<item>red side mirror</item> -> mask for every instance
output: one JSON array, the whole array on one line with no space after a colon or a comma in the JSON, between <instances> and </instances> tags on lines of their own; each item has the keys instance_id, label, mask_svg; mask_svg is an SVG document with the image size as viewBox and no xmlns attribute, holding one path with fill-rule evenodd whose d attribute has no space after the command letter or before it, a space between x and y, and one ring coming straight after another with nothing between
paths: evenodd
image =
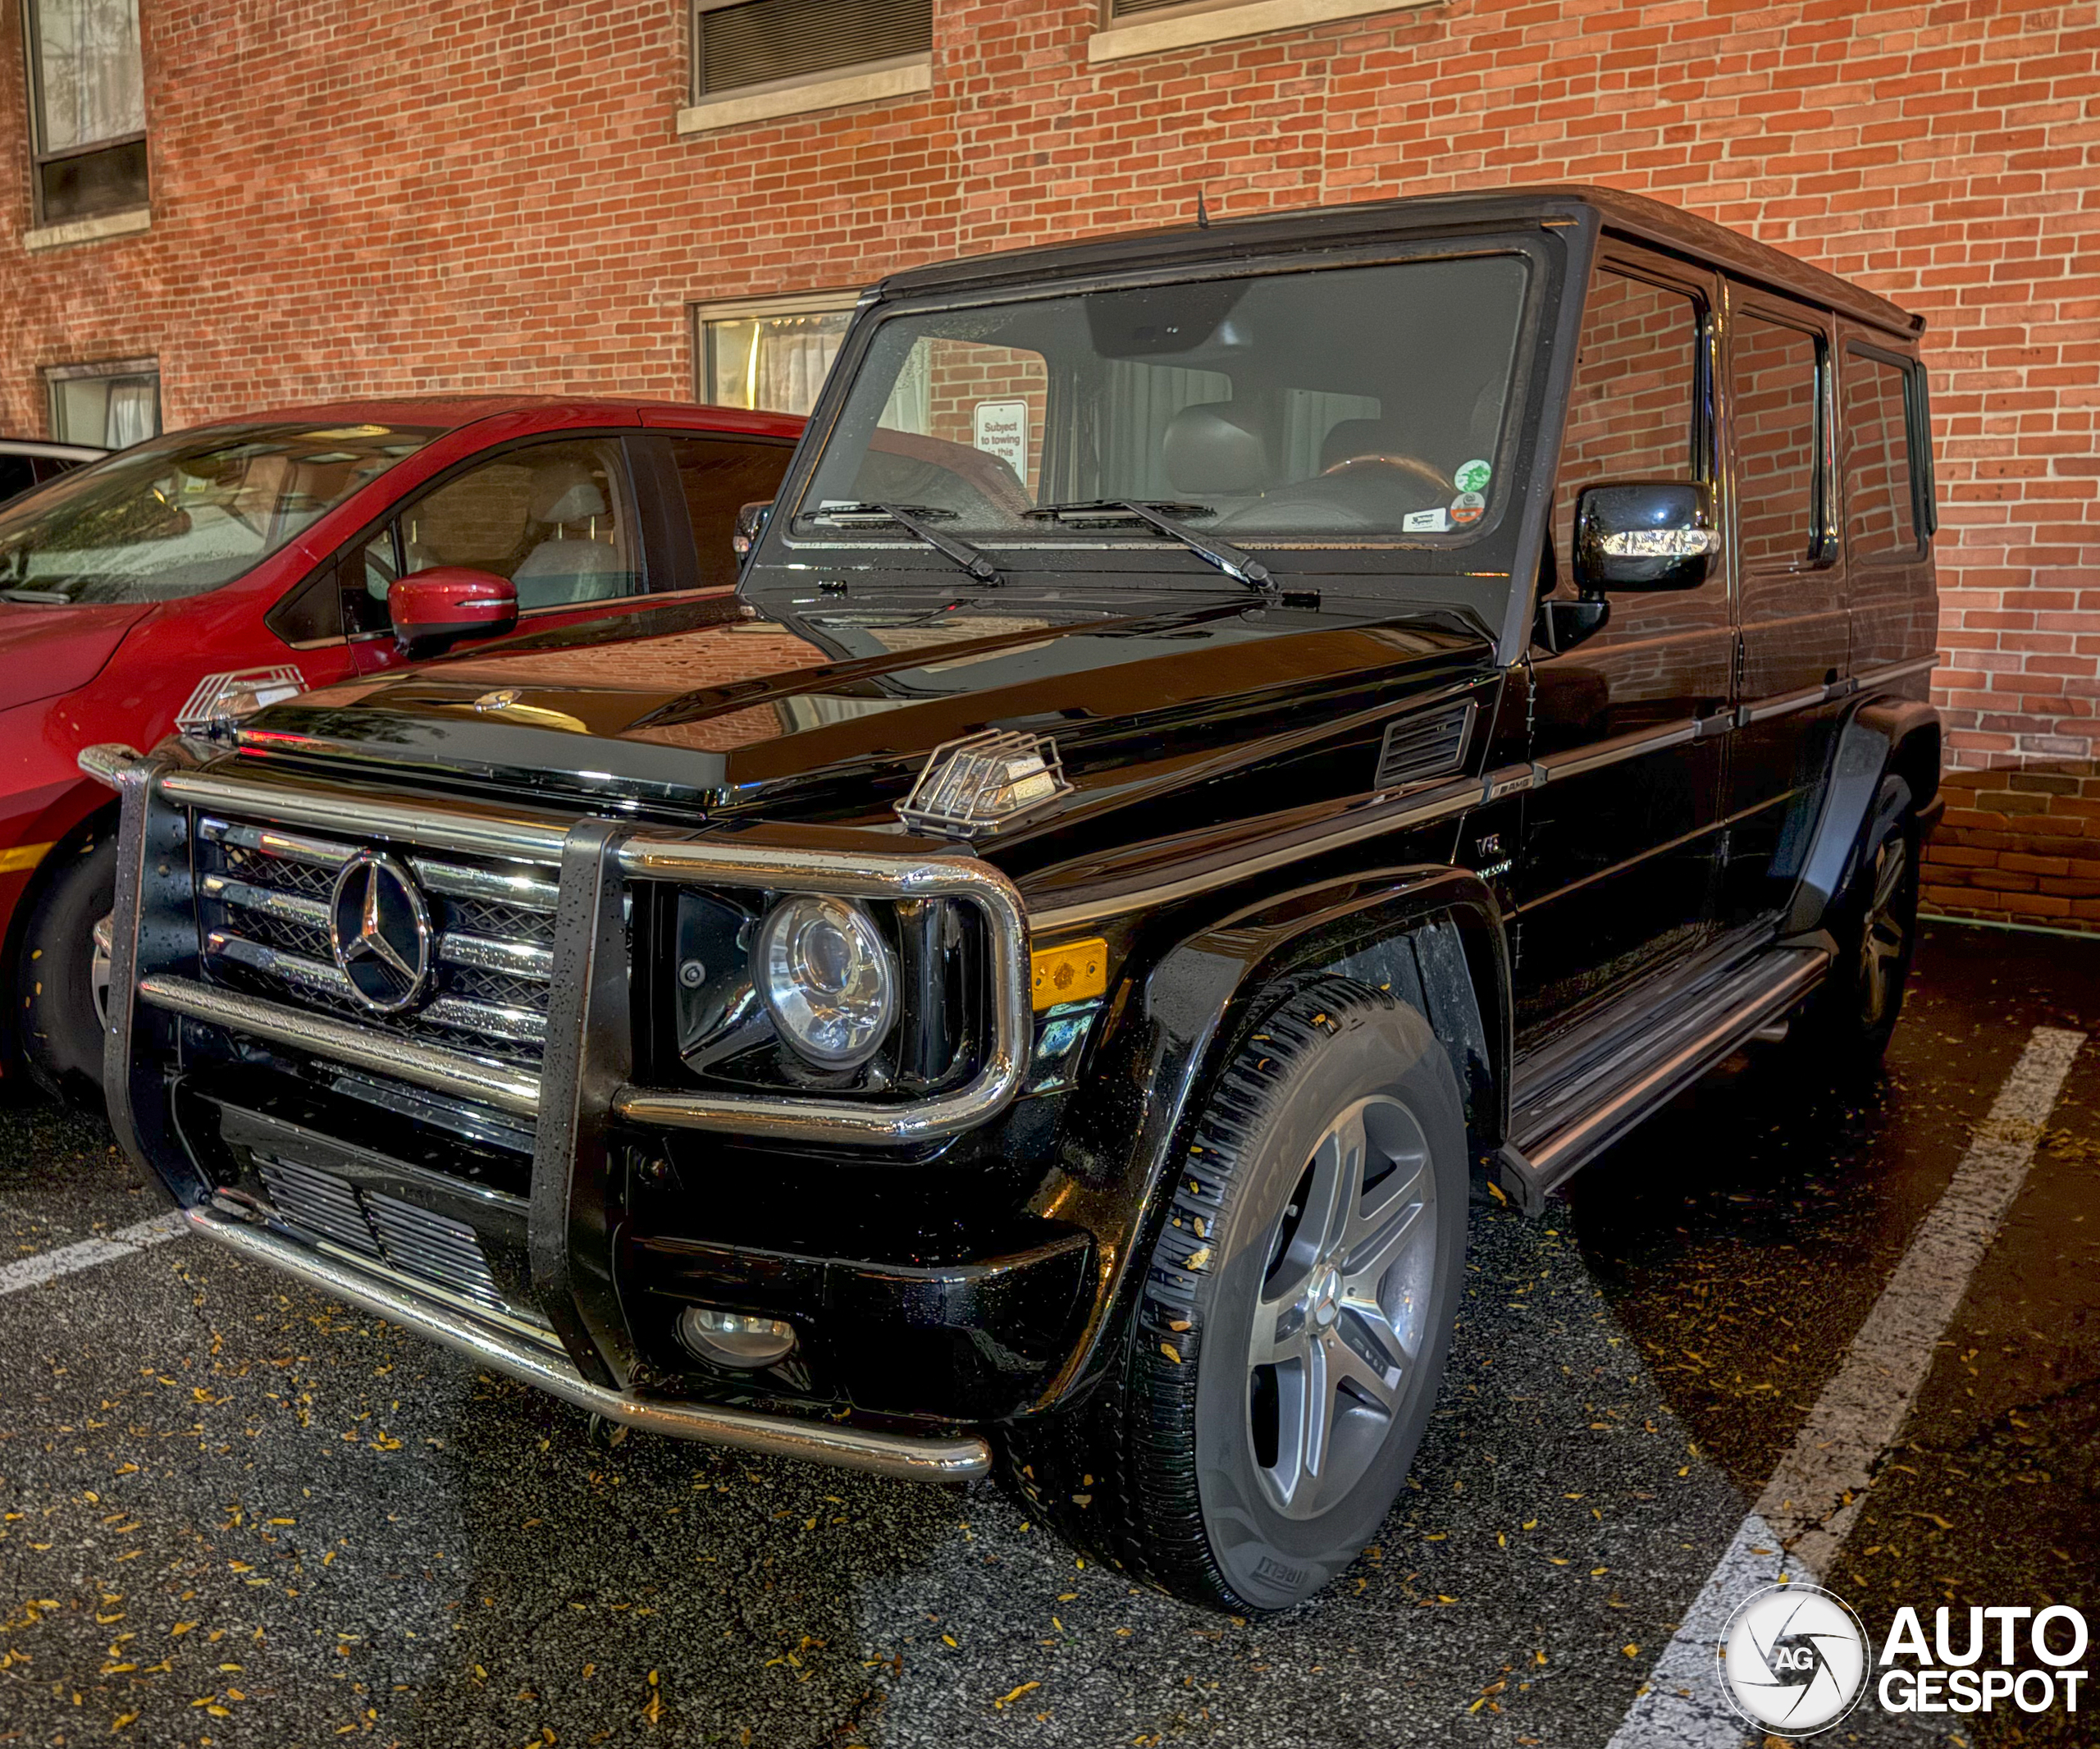
<instances>
[{"instance_id":1,"label":"red side mirror","mask_svg":"<svg viewBox=\"0 0 2100 1749\"><path fill-rule=\"evenodd\" d=\"M387 601L392 628L404 654L415 658L436 655L465 637L498 636L515 628L519 614L514 582L499 575L466 567L441 566L415 572L395 580L387 591Z\"/></svg>"}]
</instances>

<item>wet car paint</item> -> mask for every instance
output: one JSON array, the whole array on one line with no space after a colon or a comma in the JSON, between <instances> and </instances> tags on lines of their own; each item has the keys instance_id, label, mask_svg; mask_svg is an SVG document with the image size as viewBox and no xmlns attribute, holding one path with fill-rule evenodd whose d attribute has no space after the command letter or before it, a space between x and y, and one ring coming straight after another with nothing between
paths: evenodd
<instances>
[{"instance_id":1,"label":"wet car paint","mask_svg":"<svg viewBox=\"0 0 2100 1749\"><path fill-rule=\"evenodd\" d=\"M581 1417L187 1242L0 1296L0 1737L99 1741L128 1713L119 1741L226 1744L363 1739L409 1744L651 1740L786 1745L1215 1741L1238 1745L1605 1744L1958 1161L2033 1026L2100 1030L2100 943L1935 926L1884 1079L1857 1098L1824 1093L1769 1055L1738 1059L1595 1165L1536 1223L1483 1208L1453 1368L1413 1478L1374 1549L1312 1604L1247 1623L1186 1608L1074 1554L988 1485L948 1493L638 1439L594 1451ZM2100 1048L2075 1059L2020 1194L1945 1336L1921 1397L1828 1581L1879 1633L1897 1604L2100 1603ZM162 1203L94 1126L32 1108L0 1112L0 1267L151 1216ZM1825 1742L2080 1742L2077 1719L1921 1720L1877 1715L1869 1702Z\"/></svg>"}]
</instances>

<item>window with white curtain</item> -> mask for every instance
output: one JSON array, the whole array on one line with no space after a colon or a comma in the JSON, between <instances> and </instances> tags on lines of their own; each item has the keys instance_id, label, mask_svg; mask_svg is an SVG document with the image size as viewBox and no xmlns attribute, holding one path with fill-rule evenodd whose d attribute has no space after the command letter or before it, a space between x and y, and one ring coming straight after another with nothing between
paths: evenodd
<instances>
[{"instance_id":1,"label":"window with white curtain","mask_svg":"<svg viewBox=\"0 0 2100 1749\"><path fill-rule=\"evenodd\" d=\"M129 359L101 363L52 367L44 372L50 398L51 434L55 441L120 449L160 434L158 364L153 359Z\"/></svg>"},{"instance_id":2,"label":"window with white curtain","mask_svg":"<svg viewBox=\"0 0 2100 1749\"><path fill-rule=\"evenodd\" d=\"M144 207L148 197L144 94L138 0L22 0L27 57L35 211L39 225L57 225Z\"/></svg>"},{"instance_id":3,"label":"window with white curtain","mask_svg":"<svg viewBox=\"0 0 2100 1749\"><path fill-rule=\"evenodd\" d=\"M810 411L846 332L854 296L832 293L758 303L697 306L693 312L697 398L704 402L728 407L806 415Z\"/></svg>"}]
</instances>

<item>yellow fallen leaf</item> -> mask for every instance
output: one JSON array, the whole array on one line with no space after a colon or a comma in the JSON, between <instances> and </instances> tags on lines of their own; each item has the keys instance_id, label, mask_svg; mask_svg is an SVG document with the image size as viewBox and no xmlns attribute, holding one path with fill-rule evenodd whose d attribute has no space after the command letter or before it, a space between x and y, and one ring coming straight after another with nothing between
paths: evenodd
<instances>
[{"instance_id":1,"label":"yellow fallen leaf","mask_svg":"<svg viewBox=\"0 0 2100 1749\"><path fill-rule=\"evenodd\" d=\"M1160 1345L1160 1350L1169 1360L1177 1364L1181 1363L1182 1357L1173 1343L1163 1341Z\"/></svg>"},{"instance_id":2,"label":"yellow fallen leaf","mask_svg":"<svg viewBox=\"0 0 2100 1749\"><path fill-rule=\"evenodd\" d=\"M1212 1254L1211 1248L1206 1245L1199 1248L1189 1254L1185 1262L1185 1267L1190 1272L1200 1271L1208 1264Z\"/></svg>"},{"instance_id":3,"label":"yellow fallen leaf","mask_svg":"<svg viewBox=\"0 0 2100 1749\"><path fill-rule=\"evenodd\" d=\"M1030 1681L1017 1687L1002 1698L994 1701L994 1710L1000 1710L1025 1695L1040 1687L1040 1681Z\"/></svg>"}]
</instances>

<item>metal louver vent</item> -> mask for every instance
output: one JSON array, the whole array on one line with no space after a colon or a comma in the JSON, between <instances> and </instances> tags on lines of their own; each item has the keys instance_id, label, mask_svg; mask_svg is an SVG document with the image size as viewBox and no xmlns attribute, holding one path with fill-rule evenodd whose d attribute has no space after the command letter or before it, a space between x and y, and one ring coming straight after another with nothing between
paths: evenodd
<instances>
[{"instance_id":1,"label":"metal louver vent","mask_svg":"<svg viewBox=\"0 0 2100 1749\"><path fill-rule=\"evenodd\" d=\"M1427 713L1401 718L1388 726L1381 750L1374 788L1385 790L1454 773L1460 768L1477 707L1471 701Z\"/></svg>"},{"instance_id":2,"label":"metal louver vent","mask_svg":"<svg viewBox=\"0 0 2100 1749\"><path fill-rule=\"evenodd\" d=\"M746 87L930 52L932 0L735 0L735 4L710 5L701 0L692 15L695 96L706 96Z\"/></svg>"},{"instance_id":3,"label":"metal louver vent","mask_svg":"<svg viewBox=\"0 0 2100 1749\"><path fill-rule=\"evenodd\" d=\"M272 1156L258 1156L261 1176L279 1215L296 1228L445 1289L496 1312L508 1311L472 1227L371 1190L360 1190L334 1174Z\"/></svg>"}]
</instances>

